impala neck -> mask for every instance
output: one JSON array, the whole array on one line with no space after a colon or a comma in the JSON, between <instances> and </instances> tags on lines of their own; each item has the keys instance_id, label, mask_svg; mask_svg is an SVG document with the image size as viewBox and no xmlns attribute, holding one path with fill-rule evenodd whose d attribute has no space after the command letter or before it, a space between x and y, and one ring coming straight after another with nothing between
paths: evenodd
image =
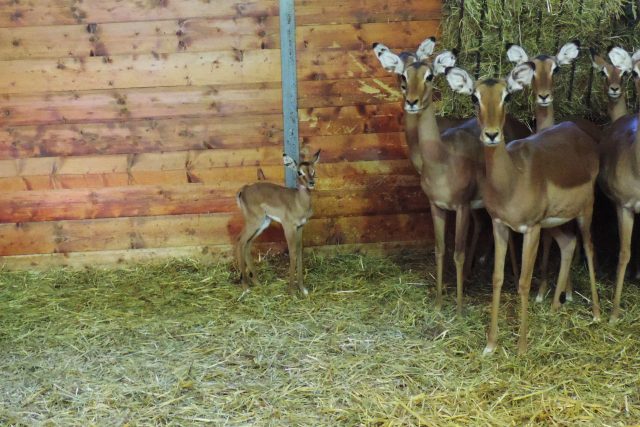
<instances>
[{"instance_id":1,"label":"impala neck","mask_svg":"<svg viewBox=\"0 0 640 427\"><path fill-rule=\"evenodd\" d=\"M435 107L432 102L424 111L419 114L419 140L421 152L425 161L438 159L437 155L441 149L441 137L435 114Z\"/></svg>"},{"instance_id":2,"label":"impala neck","mask_svg":"<svg viewBox=\"0 0 640 427\"><path fill-rule=\"evenodd\" d=\"M514 185L515 176L519 173L514 164L504 142L502 142L494 146L484 146L484 154L486 169L486 184L490 186L497 194L508 196L512 193Z\"/></svg>"},{"instance_id":3,"label":"impala neck","mask_svg":"<svg viewBox=\"0 0 640 427\"><path fill-rule=\"evenodd\" d=\"M417 169L420 164L420 158L419 135L418 131L419 127L421 113L417 114L410 114L405 111L403 115L404 117L405 136L407 145L408 146L410 159Z\"/></svg>"},{"instance_id":4,"label":"impala neck","mask_svg":"<svg viewBox=\"0 0 640 427\"><path fill-rule=\"evenodd\" d=\"M613 99L609 98L608 105L608 114L610 118L611 122L615 122L619 118L628 114L626 103L626 98L623 94L619 98Z\"/></svg>"},{"instance_id":5,"label":"impala neck","mask_svg":"<svg viewBox=\"0 0 640 427\"><path fill-rule=\"evenodd\" d=\"M554 125L554 109L552 104L546 107L541 106L536 103L535 107L536 125L536 132L539 132Z\"/></svg>"}]
</instances>

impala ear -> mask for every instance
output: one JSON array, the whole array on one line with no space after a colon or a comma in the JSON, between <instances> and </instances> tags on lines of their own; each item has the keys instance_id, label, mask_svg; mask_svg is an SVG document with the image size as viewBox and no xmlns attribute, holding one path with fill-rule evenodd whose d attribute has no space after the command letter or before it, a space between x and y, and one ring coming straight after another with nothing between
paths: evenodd
<instances>
[{"instance_id":1,"label":"impala ear","mask_svg":"<svg viewBox=\"0 0 640 427\"><path fill-rule=\"evenodd\" d=\"M601 56L596 53L595 49L591 48L590 49L590 53L592 61L592 67L598 71L601 71L607 73L606 68L606 60Z\"/></svg>"},{"instance_id":2,"label":"impala ear","mask_svg":"<svg viewBox=\"0 0 640 427\"><path fill-rule=\"evenodd\" d=\"M640 60L640 50L639 48L632 56L632 60L635 64L635 62Z\"/></svg>"},{"instance_id":3,"label":"impala ear","mask_svg":"<svg viewBox=\"0 0 640 427\"><path fill-rule=\"evenodd\" d=\"M506 45L507 51L506 53L509 61L519 64L526 62L529 60L528 56L524 49L520 46L515 44L510 43Z\"/></svg>"},{"instance_id":4,"label":"impala ear","mask_svg":"<svg viewBox=\"0 0 640 427\"><path fill-rule=\"evenodd\" d=\"M436 38L432 36L426 39L421 43L416 52L417 58L421 61L431 56L434 50L436 43Z\"/></svg>"},{"instance_id":5,"label":"impala ear","mask_svg":"<svg viewBox=\"0 0 640 427\"><path fill-rule=\"evenodd\" d=\"M535 64L531 62L526 62L516 66L509 74L506 79L507 81L507 90L511 93L522 90L526 86L530 86L535 72Z\"/></svg>"},{"instance_id":6,"label":"impala ear","mask_svg":"<svg viewBox=\"0 0 640 427\"><path fill-rule=\"evenodd\" d=\"M463 94L471 95L474 91L475 82L472 76L468 72L461 68L455 67L448 67L445 71L447 81L452 89L456 92Z\"/></svg>"},{"instance_id":7,"label":"impala ear","mask_svg":"<svg viewBox=\"0 0 640 427\"><path fill-rule=\"evenodd\" d=\"M284 153L283 154L283 162L285 166L286 167L290 169L298 171L297 170L298 168L297 163L293 158L288 155Z\"/></svg>"},{"instance_id":8,"label":"impala ear","mask_svg":"<svg viewBox=\"0 0 640 427\"><path fill-rule=\"evenodd\" d=\"M372 46L373 50L384 69L390 72L393 72L397 74L402 74L404 70L405 66L403 61L398 55L394 53L386 46L380 43L374 43Z\"/></svg>"},{"instance_id":9,"label":"impala ear","mask_svg":"<svg viewBox=\"0 0 640 427\"><path fill-rule=\"evenodd\" d=\"M558 61L559 65L568 65L572 63L578 56L580 52L580 43L577 39L562 46L559 51L556 57Z\"/></svg>"},{"instance_id":10,"label":"impala ear","mask_svg":"<svg viewBox=\"0 0 640 427\"><path fill-rule=\"evenodd\" d=\"M613 65L623 71L632 72L633 62L632 58L627 51L619 47L611 47L608 52L609 59Z\"/></svg>"},{"instance_id":11,"label":"impala ear","mask_svg":"<svg viewBox=\"0 0 640 427\"><path fill-rule=\"evenodd\" d=\"M315 164L318 163L320 155L321 149L318 149L318 150L314 155L311 160L311 164L312 162L315 166Z\"/></svg>"},{"instance_id":12,"label":"impala ear","mask_svg":"<svg viewBox=\"0 0 640 427\"><path fill-rule=\"evenodd\" d=\"M443 51L436 57L433 63L433 70L434 76L445 73L445 70L450 67L454 67L456 62L456 54L452 51Z\"/></svg>"}]
</instances>

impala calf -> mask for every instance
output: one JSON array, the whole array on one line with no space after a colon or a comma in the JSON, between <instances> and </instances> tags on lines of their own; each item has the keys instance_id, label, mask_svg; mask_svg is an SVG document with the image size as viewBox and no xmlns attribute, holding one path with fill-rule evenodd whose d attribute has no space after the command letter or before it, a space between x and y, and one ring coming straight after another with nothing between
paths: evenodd
<instances>
[{"instance_id":1,"label":"impala calf","mask_svg":"<svg viewBox=\"0 0 640 427\"><path fill-rule=\"evenodd\" d=\"M248 289L248 283L257 284L256 271L251 258L251 247L254 240L274 221L281 223L286 237L290 261L289 278L289 290L292 294L297 286L304 295L308 295L308 290L303 285L302 262L302 229L312 215L311 192L315 185L315 169L321 150L317 151L310 162L305 161L299 164L291 157L283 154L284 165L298 172L297 188L287 188L268 182L259 182L244 186L237 195L237 202L244 217L245 225L239 237L238 244L238 261L241 283L244 289Z\"/></svg>"},{"instance_id":2,"label":"impala calf","mask_svg":"<svg viewBox=\"0 0 640 427\"><path fill-rule=\"evenodd\" d=\"M626 270L631 254L631 240L635 214L640 213L640 133L638 133L638 114L631 114L622 117L612 124L602 139L601 144L601 167L599 182L604 192L615 204L617 213L620 244L619 258L616 275L616 286L612 313L609 321L614 322L619 318L621 298ZM610 49L608 54L612 64L623 73L632 73L637 93L640 89L640 49L631 55L622 48L615 47Z\"/></svg>"},{"instance_id":3,"label":"impala calf","mask_svg":"<svg viewBox=\"0 0 640 427\"><path fill-rule=\"evenodd\" d=\"M528 301L533 269L542 228L549 228L554 234L559 226L576 218L580 228L587 257L592 293L594 318L598 319L600 315L593 263L593 248L590 231L593 206L594 186L598 171L597 143L574 123L565 122L523 139L505 143L504 128L507 101L511 93L520 90L532 80L534 69L532 63L519 64L505 79L487 79L477 82L465 71L459 68L447 68L446 78L453 90L471 96L475 104L481 130L480 141L484 147L485 176L481 183L485 205L493 221L495 252L491 320L485 353L493 353L497 344L497 326L500 296L504 273L504 265L509 228L524 235L521 272L519 286L521 302L519 352L524 353L527 347L528 317ZM566 283L576 242L575 237L564 237L559 239L562 257L557 295Z\"/></svg>"}]
</instances>

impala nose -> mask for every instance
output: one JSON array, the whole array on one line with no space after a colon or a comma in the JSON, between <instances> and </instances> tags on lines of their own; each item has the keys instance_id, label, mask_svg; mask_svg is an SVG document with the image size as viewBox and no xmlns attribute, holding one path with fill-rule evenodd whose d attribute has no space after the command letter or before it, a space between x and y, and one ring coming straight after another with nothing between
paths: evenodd
<instances>
[{"instance_id":1,"label":"impala nose","mask_svg":"<svg viewBox=\"0 0 640 427\"><path fill-rule=\"evenodd\" d=\"M412 100L407 99L406 102L409 107L415 107L417 104L418 103L418 99Z\"/></svg>"},{"instance_id":2,"label":"impala nose","mask_svg":"<svg viewBox=\"0 0 640 427\"><path fill-rule=\"evenodd\" d=\"M487 138L489 141L494 142L496 141L496 137L497 139L499 134L498 132L485 132L484 134Z\"/></svg>"}]
</instances>

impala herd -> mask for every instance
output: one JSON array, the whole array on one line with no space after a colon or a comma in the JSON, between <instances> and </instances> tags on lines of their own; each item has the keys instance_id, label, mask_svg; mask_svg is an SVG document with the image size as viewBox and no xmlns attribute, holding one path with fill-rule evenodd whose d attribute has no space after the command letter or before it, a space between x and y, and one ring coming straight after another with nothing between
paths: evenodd
<instances>
[{"instance_id":1,"label":"impala herd","mask_svg":"<svg viewBox=\"0 0 640 427\"><path fill-rule=\"evenodd\" d=\"M536 300L541 302L547 290L547 268L551 243L554 239L560 249L560 269L552 304L552 311L559 309L562 292L571 301L570 267L578 241L583 246L589 273L593 319L600 320L600 309L595 280L594 257L591 229L596 182L616 206L620 241L615 293L610 321L618 320L623 283L629 258L634 215L640 212L640 146L637 115L627 113L623 84L625 76L631 75L640 94L640 50L632 55L620 47L609 48L608 61L591 49L592 66L605 77L610 123L603 131L593 123L580 119L554 124L554 77L561 67L575 61L580 52L580 44L574 40L561 47L556 55L539 55L532 58L518 45L507 45L507 58L516 65L505 77L475 80L466 70L455 66L456 54L447 50L434 55L435 37L429 37L413 52L395 53L381 43L373 43L373 51L384 69L397 75L403 96L404 124L410 160L420 176L420 184L429 201L435 237L436 275L436 307L441 307L445 245L445 220L447 211L455 211L455 241L454 256L457 290L457 313L461 312L463 301L463 283L471 265L480 230L479 209L486 209L492 219L494 243L493 295L486 353L496 350L499 306L507 247L511 254L514 273L519 276L518 288L521 304L518 351L523 354L527 348L529 294L538 247L542 236L541 284ZM259 182L243 187L237 197L246 225L239 238L237 257L243 288L257 281L251 257L251 243L273 220L282 223L290 254L289 290L308 293L303 284L301 230L311 215L311 193L315 180L315 166L319 159L319 150L310 161L297 164L293 158L284 155L284 165L298 171L298 186L292 189L265 182ZM442 74L453 91L470 96L476 108L476 117L461 121L437 118L434 100L434 82ZM532 135L528 127L506 114L511 94L531 86L537 124ZM522 234L522 260L518 274L511 232ZM474 231L468 245L467 240L470 228Z\"/></svg>"}]
</instances>

